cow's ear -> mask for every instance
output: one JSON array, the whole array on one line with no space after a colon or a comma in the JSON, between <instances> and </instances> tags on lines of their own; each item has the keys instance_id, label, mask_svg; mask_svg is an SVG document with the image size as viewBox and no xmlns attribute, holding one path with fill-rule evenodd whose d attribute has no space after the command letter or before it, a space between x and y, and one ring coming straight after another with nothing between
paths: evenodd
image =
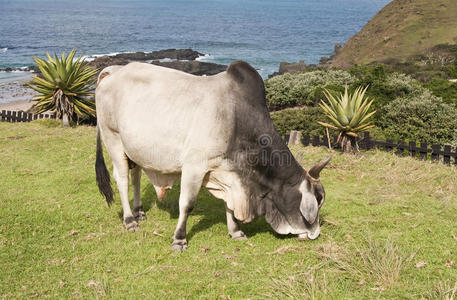
<instances>
[{"instance_id":1,"label":"cow's ear","mask_svg":"<svg viewBox=\"0 0 457 300\"><path fill-rule=\"evenodd\" d=\"M313 224L317 218L318 212L318 204L315 196L309 192L307 191L302 191L302 197L300 205L300 211L303 216L305 219L309 224Z\"/></svg>"}]
</instances>

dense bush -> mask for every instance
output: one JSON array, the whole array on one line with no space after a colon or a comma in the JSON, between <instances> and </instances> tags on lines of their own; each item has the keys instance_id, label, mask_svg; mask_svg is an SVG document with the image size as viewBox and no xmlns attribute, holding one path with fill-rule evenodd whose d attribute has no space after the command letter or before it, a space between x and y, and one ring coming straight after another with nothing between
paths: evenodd
<instances>
[{"instance_id":1,"label":"dense bush","mask_svg":"<svg viewBox=\"0 0 457 300\"><path fill-rule=\"evenodd\" d=\"M433 94L434 95L438 97L441 97L445 103L452 104L456 106L457 106L457 83L450 82L450 81L445 79L435 78L429 82L424 84L425 87L430 90Z\"/></svg>"},{"instance_id":2,"label":"dense bush","mask_svg":"<svg viewBox=\"0 0 457 300\"><path fill-rule=\"evenodd\" d=\"M278 132L282 135L289 134L291 130L298 130L305 134L316 135L322 135L325 133L325 129L316 122L319 121L323 121L326 119L324 113L320 107L305 107L298 109L287 109L271 113L271 118Z\"/></svg>"},{"instance_id":3,"label":"dense bush","mask_svg":"<svg viewBox=\"0 0 457 300\"><path fill-rule=\"evenodd\" d=\"M386 106L380 111L379 115L378 124L383 130L387 136L410 140L414 140L422 142L442 144L457 144L457 108L444 103L440 98L433 96L429 91L418 96L399 98Z\"/></svg>"},{"instance_id":4,"label":"dense bush","mask_svg":"<svg viewBox=\"0 0 457 300\"><path fill-rule=\"evenodd\" d=\"M350 73L357 79L353 86L369 86L367 92L367 96L375 99L374 103L374 107L378 110L382 107L388 104L398 97L415 96L419 95L425 92L425 90L418 81L407 75L393 72L383 65L378 65L374 66L357 66L350 69Z\"/></svg>"},{"instance_id":5,"label":"dense bush","mask_svg":"<svg viewBox=\"0 0 457 300\"><path fill-rule=\"evenodd\" d=\"M319 70L315 71L292 74L287 74L276 76L265 81L266 95L268 105L271 110L276 110L288 107L307 105L315 105L319 100L323 98L322 89L326 88L333 91L343 91L346 84L351 85L354 81L354 79L348 72L340 70Z\"/></svg>"}]
</instances>

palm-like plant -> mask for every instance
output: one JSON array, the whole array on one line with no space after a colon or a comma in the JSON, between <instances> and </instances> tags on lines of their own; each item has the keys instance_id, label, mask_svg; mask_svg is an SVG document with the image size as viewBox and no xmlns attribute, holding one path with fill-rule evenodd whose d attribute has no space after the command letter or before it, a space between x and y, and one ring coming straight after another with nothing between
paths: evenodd
<instances>
[{"instance_id":1,"label":"palm-like plant","mask_svg":"<svg viewBox=\"0 0 457 300\"><path fill-rule=\"evenodd\" d=\"M33 57L36 63L41 72L42 77L34 76L32 81L27 84L40 94L31 100L36 101L31 110L35 113L41 113L49 110L56 113L58 119L62 118L63 125L67 126L77 118L87 116L95 116L95 103L93 99L93 87L96 81L96 76L97 70L92 68L85 64L81 55L78 59L74 59L76 51L72 50L68 55L62 54L60 58L55 54L52 58L47 52L48 61L37 57Z\"/></svg>"},{"instance_id":2,"label":"palm-like plant","mask_svg":"<svg viewBox=\"0 0 457 300\"><path fill-rule=\"evenodd\" d=\"M377 111L369 111L373 101L364 96L368 87L362 88L364 87L358 87L353 94L349 94L347 85L344 94L341 94L339 98L335 98L328 90L324 90L324 94L328 102L328 104L321 99L320 107L323 109L326 116L330 121L330 123L322 122L317 122L321 125L328 128L334 129L339 131L338 140L337 140L344 152L358 152L359 149L357 141L358 133L365 131L375 126L370 121L370 117Z\"/></svg>"}]
</instances>

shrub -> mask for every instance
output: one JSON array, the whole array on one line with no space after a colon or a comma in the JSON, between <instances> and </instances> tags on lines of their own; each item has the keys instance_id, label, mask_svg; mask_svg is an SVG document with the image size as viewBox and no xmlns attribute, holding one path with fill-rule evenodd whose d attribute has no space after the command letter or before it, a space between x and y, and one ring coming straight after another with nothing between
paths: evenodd
<instances>
[{"instance_id":1,"label":"shrub","mask_svg":"<svg viewBox=\"0 0 457 300\"><path fill-rule=\"evenodd\" d=\"M435 78L429 82L424 84L425 87L430 90L433 94L434 95L438 97L441 97L445 103L451 104L457 106L457 83L455 83L451 82L446 79Z\"/></svg>"},{"instance_id":2,"label":"shrub","mask_svg":"<svg viewBox=\"0 0 457 300\"><path fill-rule=\"evenodd\" d=\"M399 98L383 108L380 112L377 124L383 129L387 136L396 137L408 140L414 140L422 142L442 144L457 144L457 108L444 103L440 98L433 96L429 91L418 96Z\"/></svg>"},{"instance_id":3,"label":"shrub","mask_svg":"<svg viewBox=\"0 0 457 300\"><path fill-rule=\"evenodd\" d=\"M357 79L353 86L368 86L367 95L368 96L375 99L374 108L378 109L390 103L395 99L399 97L404 97L412 95L419 95L425 92L425 88L421 86L420 82L407 75L393 72L385 66L381 64L382 65L368 66L357 66L350 69L350 73Z\"/></svg>"},{"instance_id":4,"label":"shrub","mask_svg":"<svg viewBox=\"0 0 457 300\"><path fill-rule=\"evenodd\" d=\"M337 90L341 90L344 85L349 85L353 83L354 79L348 72L340 70L318 70L314 71L292 74L287 74L276 76L265 81L266 94L267 104L271 110L279 110L287 107L307 105L315 105L323 96L321 94L323 87L333 91Z\"/></svg>"},{"instance_id":5,"label":"shrub","mask_svg":"<svg viewBox=\"0 0 457 300\"><path fill-rule=\"evenodd\" d=\"M325 134L325 130L316 122L325 119L325 116L321 108L317 107L304 107L299 109L287 109L276 112L271 113L271 118L278 132L282 135L289 134L291 130L299 130L304 134L308 134L312 136L317 135L321 135Z\"/></svg>"}]
</instances>

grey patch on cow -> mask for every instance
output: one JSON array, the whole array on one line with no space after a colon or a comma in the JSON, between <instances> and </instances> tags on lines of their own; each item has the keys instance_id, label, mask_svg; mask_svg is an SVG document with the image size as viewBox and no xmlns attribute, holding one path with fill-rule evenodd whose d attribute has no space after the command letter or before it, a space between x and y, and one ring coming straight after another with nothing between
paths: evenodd
<instances>
[{"instance_id":1,"label":"grey patch on cow","mask_svg":"<svg viewBox=\"0 0 457 300\"><path fill-rule=\"evenodd\" d=\"M137 231L139 229L139 225L138 224L133 216L130 216L124 219L124 224L127 230L130 231Z\"/></svg>"},{"instance_id":2,"label":"grey patch on cow","mask_svg":"<svg viewBox=\"0 0 457 300\"><path fill-rule=\"evenodd\" d=\"M173 243L172 243L171 247L173 251L181 252L187 250L188 246L187 245L187 241L184 237L184 239L174 239Z\"/></svg>"},{"instance_id":3,"label":"grey patch on cow","mask_svg":"<svg viewBox=\"0 0 457 300\"><path fill-rule=\"evenodd\" d=\"M137 165L136 163L131 160L131 159L127 157L127 156L126 154L129 169L132 169L136 167Z\"/></svg>"},{"instance_id":4,"label":"grey patch on cow","mask_svg":"<svg viewBox=\"0 0 457 300\"><path fill-rule=\"evenodd\" d=\"M136 221L143 221L147 219L147 217L144 211L142 206L138 206L140 207L135 207L132 212L134 217Z\"/></svg>"}]
</instances>

